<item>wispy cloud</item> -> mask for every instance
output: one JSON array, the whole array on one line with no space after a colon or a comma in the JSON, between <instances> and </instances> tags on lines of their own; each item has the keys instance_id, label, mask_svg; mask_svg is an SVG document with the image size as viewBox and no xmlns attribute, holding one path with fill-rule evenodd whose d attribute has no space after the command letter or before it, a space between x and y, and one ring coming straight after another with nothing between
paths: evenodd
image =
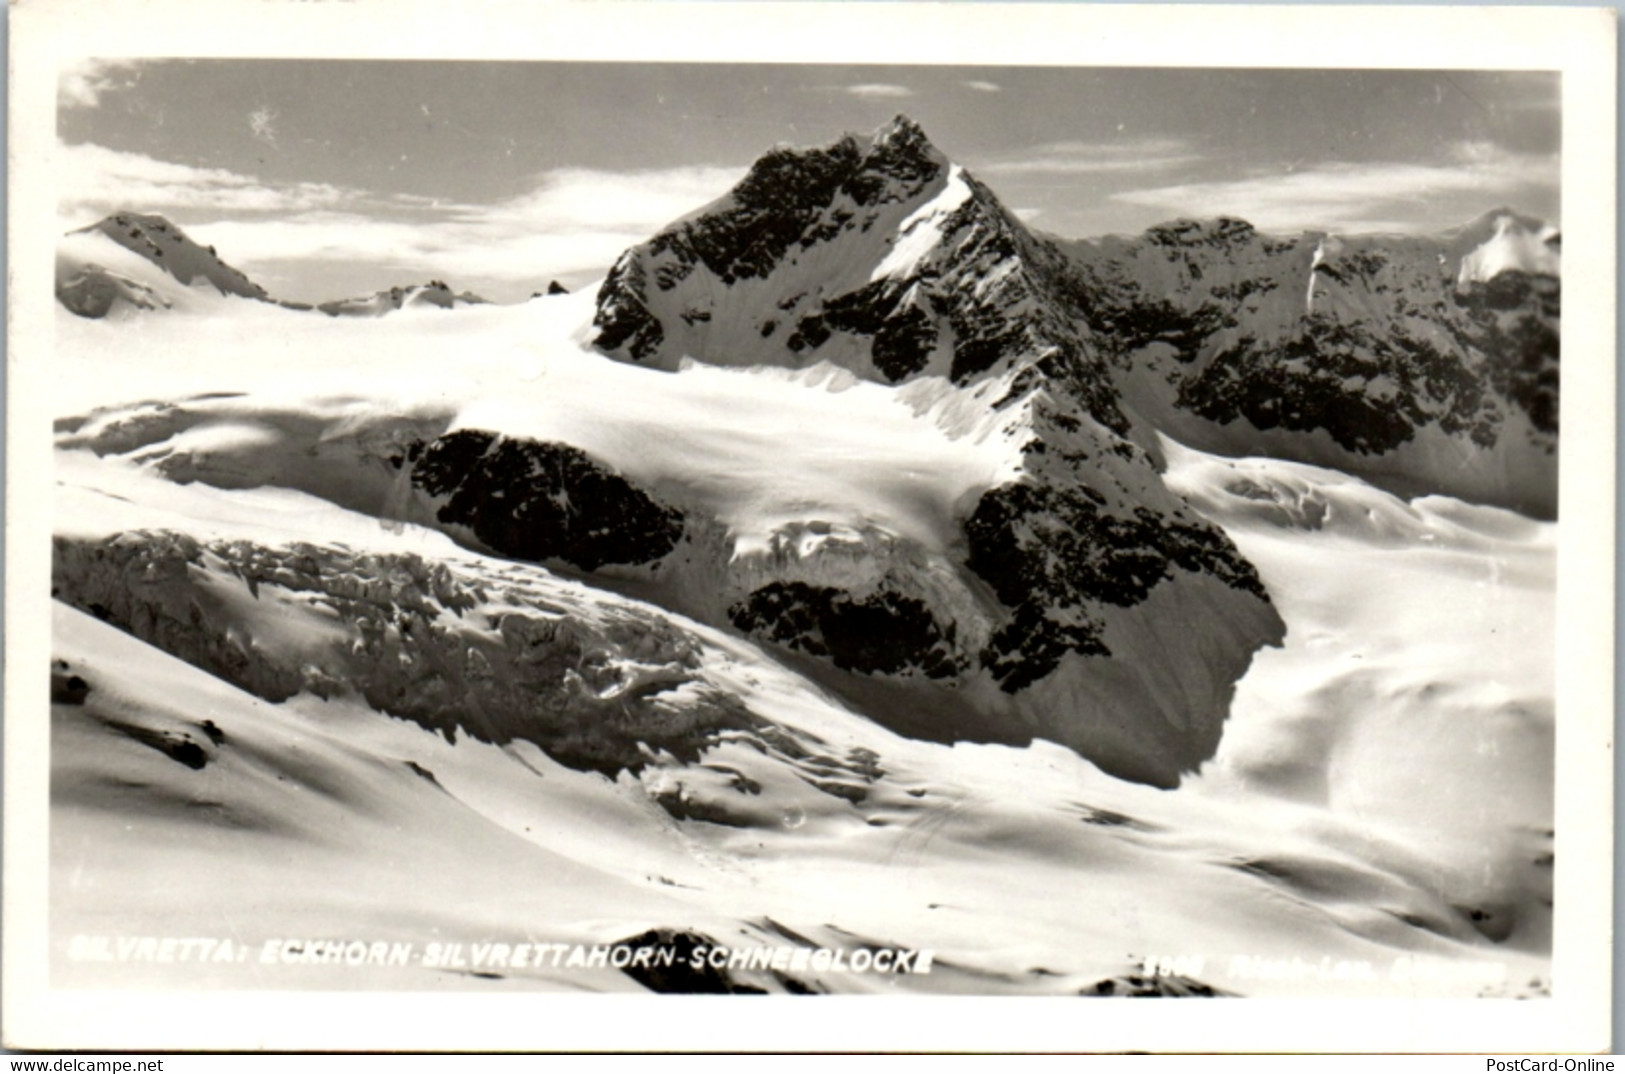
<instances>
[{"instance_id":1,"label":"wispy cloud","mask_svg":"<svg viewBox=\"0 0 1625 1074\"><path fill-rule=\"evenodd\" d=\"M300 264L351 264L379 286L429 276L496 292L489 297L519 297L554 277L577 279L604 271L624 249L726 192L743 175L744 168L699 167L621 172L561 168L538 175L530 192L490 205L465 204L310 183L278 184L218 169L192 167L92 145L58 146L63 229L88 224L118 209L160 212L219 248L224 258L253 275L258 265L277 278L296 283Z\"/></svg>"},{"instance_id":2,"label":"wispy cloud","mask_svg":"<svg viewBox=\"0 0 1625 1074\"><path fill-rule=\"evenodd\" d=\"M681 167L619 172L575 168L555 169L538 176L534 191L492 208L494 218L555 230L620 229L654 230L720 196L743 177L744 167Z\"/></svg>"},{"instance_id":3,"label":"wispy cloud","mask_svg":"<svg viewBox=\"0 0 1625 1074\"><path fill-rule=\"evenodd\" d=\"M92 108L99 104L103 94L113 90L128 88L134 84L133 73L146 61L123 59L87 58L65 63L59 72L58 87L59 106L70 108Z\"/></svg>"},{"instance_id":4,"label":"wispy cloud","mask_svg":"<svg viewBox=\"0 0 1625 1074\"><path fill-rule=\"evenodd\" d=\"M901 84L878 83L864 83L846 86L844 91L851 95L866 98L906 98L915 96L915 92L910 88Z\"/></svg>"},{"instance_id":5,"label":"wispy cloud","mask_svg":"<svg viewBox=\"0 0 1625 1074\"><path fill-rule=\"evenodd\" d=\"M57 143L56 173L60 215L67 221L99 217L116 208L147 209L158 212L197 211L209 215L241 213L293 213L335 207L360 195L331 185L311 183L271 184L223 169L193 167L91 144Z\"/></svg>"},{"instance_id":6,"label":"wispy cloud","mask_svg":"<svg viewBox=\"0 0 1625 1074\"><path fill-rule=\"evenodd\" d=\"M1533 192L1555 192L1559 181L1558 156L1516 153L1488 142L1464 142L1455 144L1443 158L1431 163L1327 162L1257 171L1238 179L1192 183L1121 192L1111 196L1121 202L1164 209L1174 214L1207 217L1223 214L1242 216L1260 227L1287 230L1302 229L1367 230L1376 222L1390 223L1416 219L1424 206L1436 206L1444 199L1471 200L1461 219L1499 202L1517 203Z\"/></svg>"},{"instance_id":7,"label":"wispy cloud","mask_svg":"<svg viewBox=\"0 0 1625 1074\"><path fill-rule=\"evenodd\" d=\"M1087 142L1071 141L1047 143L1031 147L1020 153L980 164L976 169L980 173L993 177L1085 175L1089 174L1161 171L1198 163L1206 159L1186 142L1167 138L1142 138L1105 142Z\"/></svg>"},{"instance_id":8,"label":"wispy cloud","mask_svg":"<svg viewBox=\"0 0 1625 1074\"><path fill-rule=\"evenodd\" d=\"M274 147L276 143L276 124L277 115L275 111L267 107L262 107L252 112L248 118L249 127L254 137Z\"/></svg>"},{"instance_id":9,"label":"wispy cloud","mask_svg":"<svg viewBox=\"0 0 1625 1074\"><path fill-rule=\"evenodd\" d=\"M988 93L997 93L1002 92L1002 87L996 83L990 81L980 80L967 80L961 84L967 88L981 92Z\"/></svg>"}]
</instances>

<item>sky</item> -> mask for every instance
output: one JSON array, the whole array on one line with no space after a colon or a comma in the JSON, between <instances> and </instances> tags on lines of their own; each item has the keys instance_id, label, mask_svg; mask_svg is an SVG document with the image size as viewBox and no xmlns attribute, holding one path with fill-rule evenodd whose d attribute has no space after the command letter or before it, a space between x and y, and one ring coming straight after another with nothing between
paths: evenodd
<instances>
[{"instance_id":1,"label":"sky","mask_svg":"<svg viewBox=\"0 0 1625 1074\"><path fill-rule=\"evenodd\" d=\"M1110 68L185 59L85 61L62 73L58 83L57 175L62 230L86 226L119 209L162 213L281 298L317 302L435 278L499 301L521 300L556 279L573 289L599 279L622 250L727 191L760 154L778 144L824 145L850 131L867 134L901 112L917 120L940 150L982 180L1033 228L1068 238L1132 232L1178 217L1241 216L1265 231L1441 232L1504 204L1559 224L1560 82L1554 73Z\"/></svg>"}]
</instances>

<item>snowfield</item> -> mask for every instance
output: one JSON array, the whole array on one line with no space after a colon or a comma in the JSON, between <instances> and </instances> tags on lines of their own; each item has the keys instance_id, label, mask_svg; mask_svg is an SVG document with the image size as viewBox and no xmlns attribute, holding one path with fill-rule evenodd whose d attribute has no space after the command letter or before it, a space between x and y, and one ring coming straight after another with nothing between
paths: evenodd
<instances>
[{"instance_id":1,"label":"snowfield","mask_svg":"<svg viewBox=\"0 0 1625 1074\"><path fill-rule=\"evenodd\" d=\"M66 236L59 249L48 408L52 434L48 958L53 989L855 994L1477 1000L1561 997L1574 936L1556 888L1559 799L1557 772L1559 695L1569 736L1584 629L1558 611L1560 235L1506 209L1439 236L1266 236L1239 218L1170 221L1136 236L1069 242L1034 232L904 116L870 135L765 153L730 192L624 251L598 287L499 307L436 279L311 308L284 305L164 218L125 211ZM1565 556L1593 508L1565 470Z\"/></svg>"},{"instance_id":2,"label":"snowfield","mask_svg":"<svg viewBox=\"0 0 1625 1074\"><path fill-rule=\"evenodd\" d=\"M1460 997L1548 995L1551 982L1556 524L1434 495L1408 502L1330 469L1263 458L1222 459L1162 440L1167 486L1231 539L1255 569L1286 631L1237 682L1216 753L1171 791L1115 777L1041 733L1003 744L932 720L966 703L942 682L842 676L719 622L718 593L751 590L761 571L822 585L873 571L930 594L972 632L991 597L966 583L954 520L1020 462L1009 414L977 403L1006 385L951 386L931 374L891 388L832 367L639 369L590 351L591 292L507 307L407 308L377 319L334 319L229 297L95 321L59 309L51 743L51 938L57 987L673 990ZM716 519L721 549L705 568L575 570L498 556L402 477L412 445L464 428L577 446L672 508ZM927 973L760 961L680 978L570 960L577 947L654 945L930 952ZM246 954L178 962L92 958L98 936L227 936ZM336 967L278 944L360 940L404 945L404 962ZM1204 660L1201 637L1171 661Z\"/></svg>"}]
</instances>

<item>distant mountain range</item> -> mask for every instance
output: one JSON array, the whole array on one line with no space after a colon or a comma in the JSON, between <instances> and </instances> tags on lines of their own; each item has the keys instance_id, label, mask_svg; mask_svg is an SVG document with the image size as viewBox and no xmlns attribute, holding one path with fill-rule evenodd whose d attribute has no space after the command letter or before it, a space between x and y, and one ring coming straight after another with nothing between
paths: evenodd
<instances>
[{"instance_id":1,"label":"distant mountain range","mask_svg":"<svg viewBox=\"0 0 1625 1074\"><path fill-rule=\"evenodd\" d=\"M182 308L201 297L238 297L273 303L293 310L318 310L333 316L378 316L407 307L426 306L445 308L485 303L484 298L467 291L457 294L443 281L431 280L424 284L392 287L367 295L312 304L275 299L266 289L221 259L213 246L203 247L163 216L125 211L108 216L96 224L69 233L58 246L56 293L61 304L82 317L103 318L122 308L150 310Z\"/></svg>"}]
</instances>

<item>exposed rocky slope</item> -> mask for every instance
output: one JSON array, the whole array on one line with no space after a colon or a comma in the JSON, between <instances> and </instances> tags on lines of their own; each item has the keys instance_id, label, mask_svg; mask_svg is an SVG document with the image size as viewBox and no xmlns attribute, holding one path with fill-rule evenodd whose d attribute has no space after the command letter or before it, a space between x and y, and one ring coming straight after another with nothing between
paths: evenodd
<instances>
[{"instance_id":1,"label":"exposed rocky slope","mask_svg":"<svg viewBox=\"0 0 1625 1074\"><path fill-rule=\"evenodd\" d=\"M957 402L1013 447L1007 472L957 507L957 550L934 573L956 579L959 600L932 599L907 566L854 589L838 569L797 560L792 570L768 575L728 612L735 625L768 640L869 673L911 672L968 688L985 683L975 705L1008 713L1035 732L1073 745L1112 771L1167 783L1214 748L1230 688L1258 646L1279 641L1281 629L1255 574L1224 537L1167 493L1144 446L1155 442L1122 411L1104 355L1087 336L1062 254L1023 229L986 188L941 155L917 126L901 117L866 141L850 136L826 149L775 151L762 159L733 193L622 256L599 293L597 345L615 357L671 370L685 357L723 364L834 364L883 383L942 379L960 394ZM903 651L864 653L853 637L888 637ZM1200 653L1183 639L1203 635Z\"/></svg>"},{"instance_id":2,"label":"exposed rocky slope","mask_svg":"<svg viewBox=\"0 0 1625 1074\"><path fill-rule=\"evenodd\" d=\"M1129 408L1184 443L1230 454L1263 454L1339 467L1406 496L1435 492L1514 508L1543 518L1556 516L1560 287L1555 229L1498 209L1451 235L1434 238L1385 236L1266 236L1241 220L1183 221L1151 229L1142 236L1065 245L1074 267L1068 289L1112 363Z\"/></svg>"},{"instance_id":3,"label":"exposed rocky slope","mask_svg":"<svg viewBox=\"0 0 1625 1074\"><path fill-rule=\"evenodd\" d=\"M764 727L738 700L705 681L699 641L651 609L605 600L559 585L540 587L523 575L478 577L410 554L384 555L303 543L277 548L243 540L203 542L177 531L127 532L101 541L57 538L54 549L53 595L265 700L282 701L304 691L322 697L360 695L373 708L415 721L454 740L458 732L501 745L517 739L534 742L560 763L613 776L622 769L637 771L661 750L691 761L723 732ZM347 626L336 632L325 622L335 618Z\"/></svg>"}]
</instances>

